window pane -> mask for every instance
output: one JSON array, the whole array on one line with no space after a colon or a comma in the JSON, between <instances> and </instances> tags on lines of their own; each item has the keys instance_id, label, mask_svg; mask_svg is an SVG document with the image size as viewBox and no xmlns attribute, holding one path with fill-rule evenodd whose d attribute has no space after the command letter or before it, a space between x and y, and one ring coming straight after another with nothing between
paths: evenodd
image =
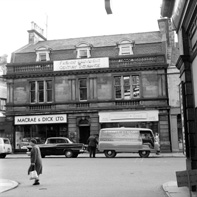
<instances>
[{"instance_id":1,"label":"window pane","mask_svg":"<svg viewBox=\"0 0 197 197\"><path fill-rule=\"evenodd\" d=\"M52 89L52 81L46 81L46 86L47 90L50 89Z\"/></svg>"},{"instance_id":2,"label":"window pane","mask_svg":"<svg viewBox=\"0 0 197 197\"><path fill-rule=\"evenodd\" d=\"M30 82L30 101L31 103L35 103L36 101L36 88L35 90L36 86L36 82Z\"/></svg>"},{"instance_id":3,"label":"window pane","mask_svg":"<svg viewBox=\"0 0 197 197\"><path fill-rule=\"evenodd\" d=\"M79 83L80 88L88 87L87 86L87 80L85 79L81 79L80 78Z\"/></svg>"},{"instance_id":4,"label":"window pane","mask_svg":"<svg viewBox=\"0 0 197 197\"><path fill-rule=\"evenodd\" d=\"M115 98L119 99L120 97L121 99L121 87L120 86L116 86L115 89Z\"/></svg>"},{"instance_id":5,"label":"window pane","mask_svg":"<svg viewBox=\"0 0 197 197\"><path fill-rule=\"evenodd\" d=\"M136 75L132 76L133 85L134 84L139 84L139 75Z\"/></svg>"},{"instance_id":6,"label":"window pane","mask_svg":"<svg viewBox=\"0 0 197 197\"><path fill-rule=\"evenodd\" d=\"M116 77L114 78L115 80L115 86L119 85L120 87L121 83L121 77Z\"/></svg>"},{"instance_id":7,"label":"window pane","mask_svg":"<svg viewBox=\"0 0 197 197\"><path fill-rule=\"evenodd\" d=\"M81 57L87 57L87 50L79 50L80 56Z\"/></svg>"},{"instance_id":8,"label":"window pane","mask_svg":"<svg viewBox=\"0 0 197 197\"><path fill-rule=\"evenodd\" d=\"M130 77L128 76L124 76L123 79L124 83L123 81L124 85L125 86L129 86L130 84Z\"/></svg>"},{"instance_id":9,"label":"window pane","mask_svg":"<svg viewBox=\"0 0 197 197\"><path fill-rule=\"evenodd\" d=\"M124 99L130 99L130 86L124 86Z\"/></svg>"},{"instance_id":10,"label":"window pane","mask_svg":"<svg viewBox=\"0 0 197 197\"><path fill-rule=\"evenodd\" d=\"M130 52L130 46L123 46L125 47L121 47L121 54L126 54L124 55L128 54L129 56Z\"/></svg>"},{"instance_id":11,"label":"window pane","mask_svg":"<svg viewBox=\"0 0 197 197\"><path fill-rule=\"evenodd\" d=\"M43 54L40 54L39 58L40 56L40 61L46 61L46 54L44 52Z\"/></svg>"},{"instance_id":12,"label":"window pane","mask_svg":"<svg viewBox=\"0 0 197 197\"><path fill-rule=\"evenodd\" d=\"M52 90L47 90L47 102L52 102Z\"/></svg>"},{"instance_id":13,"label":"window pane","mask_svg":"<svg viewBox=\"0 0 197 197\"><path fill-rule=\"evenodd\" d=\"M133 85L133 97L139 97L140 96L140 92L139 85Z\"/></svg>"},{"instance_id":14,"label":"window pane","mask_svg":"<svg viewBox=\"0 0 197 197\"><path fill-rule=\"evenodd\" d=\"M39 81L38 84L38 102L44 102L44 82L43 81Z\"/></svg>"},{"instance_id":15,"label":"window pane","mask_svg":"<svg viewBox=\"0 0 197 197\"><path fill-rule=\"evenodd\" d=\"M83 89L85 88L81 89L80 90L80 100L87 100L87 89Z\"/></svg>"}]
</instances>

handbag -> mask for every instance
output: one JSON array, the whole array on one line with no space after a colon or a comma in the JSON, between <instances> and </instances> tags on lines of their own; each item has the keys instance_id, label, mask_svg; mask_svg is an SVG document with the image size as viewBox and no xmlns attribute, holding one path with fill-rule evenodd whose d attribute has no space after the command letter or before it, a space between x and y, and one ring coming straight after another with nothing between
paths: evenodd
<instances>
[{"instance_id":1,"label":"handbag","mask_svg":"<svg viewBox=\"0 0 197 197\"><path fill-rule=\"evenodd\" d=\"M38 175L36 171L34 170L35 171L31 171L30 174L30 180L37 179L38 179Z\"/></svg>"}]
</instances>

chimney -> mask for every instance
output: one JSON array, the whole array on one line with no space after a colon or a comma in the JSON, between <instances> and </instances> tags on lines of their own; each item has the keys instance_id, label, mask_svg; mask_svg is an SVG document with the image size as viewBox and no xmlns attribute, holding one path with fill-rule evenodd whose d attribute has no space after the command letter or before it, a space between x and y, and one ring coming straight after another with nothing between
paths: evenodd
<instances>
[{"instance_id":1,"label":"chimney","mask_svg":"<svg viewBox=\"0 0 197 197\"><path fill-rule=\"evenodd\" d=\"M39 27L35 22L32 22L31 25L31 30L28 30L29 36L29 44L35 44L40 41L41 41L45 40L44 41L48 40L44 37L43 33L44 35L44 30Z\"/></svg>"}]
</instances>

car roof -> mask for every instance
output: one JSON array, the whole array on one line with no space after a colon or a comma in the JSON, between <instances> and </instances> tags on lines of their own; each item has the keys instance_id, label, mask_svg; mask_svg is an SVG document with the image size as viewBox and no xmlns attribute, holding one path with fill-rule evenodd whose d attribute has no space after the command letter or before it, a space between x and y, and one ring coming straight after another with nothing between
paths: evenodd
<instances>
[{"instance_id":1,"label":"car roof","mask_svg":"<svg viewBox=\"0 0 197 197\"><path fill-rule=\"evenodd\" d=\"M152 129L146 128L141 128L135 127L137 128L125 127L121 127L117 128L104 128L100 130L144 130L145 131L150 130Z\"/></svg>"},{"instance_id":2,"label":"car roof","mask_svg":"<svg viewBox=\"0 0 197 197\"><path fill-rule=\"evenodd\" d=\"M49 139L69 139L65 137L48 137L50 138L46 138Z\"/></svg>"}]
</instances>

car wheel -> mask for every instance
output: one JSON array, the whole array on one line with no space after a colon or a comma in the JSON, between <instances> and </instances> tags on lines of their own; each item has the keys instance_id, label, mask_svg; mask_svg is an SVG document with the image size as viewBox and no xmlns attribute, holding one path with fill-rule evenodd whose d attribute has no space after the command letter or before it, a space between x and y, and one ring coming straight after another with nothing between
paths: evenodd
<instances>
[{"instance_id":1,"label":"car wheel","mask_svg":"<svg viewBox=\"0 0 197 197\"><path fill-rule=\"evenodd\" d=\"M150 151L142 150L144 151L139 151L139 154L141 158L145 158L149 157Z\"/></svg>"},{"instance_id":2,"label":"car wheel","mask_svg":"<svg viewBox=\"0 0 197 197\"><path fill-rule=\"evenodd\" d=\"M2 154L1 153L0 158L5 158L6 156L6 154Z\"/></svg>"},{"instance_id":3,"label":"car wheel","mask_svg":"<svg viewBox=\"0 0 197 197\"><path fill-rule=\"evenodd\" d=\"M65 152L65 156L68 158L72 158L73 156L73 152L70 150L69 150Z\"/></svg>"},{"instance_id":4,"label":"car wheel","mask_svg":"<svg viewBox=\"0 0 197 197\"><path fill-rule=\"evenodd\" d=\"M114 158L116 156L116 152L113 150L105 150L104 153L107 158Z\"/></svg>"},{"instance_id":5,"label":"car wheel","mask_svg":"<svg viewBox=\"0 0 197 197\"><path fill-rule=\"evenodd\" d=\"M43 154L40 155L42 156L40 157L45 158L45 155Z\"/></svg>"}]
</instances>

